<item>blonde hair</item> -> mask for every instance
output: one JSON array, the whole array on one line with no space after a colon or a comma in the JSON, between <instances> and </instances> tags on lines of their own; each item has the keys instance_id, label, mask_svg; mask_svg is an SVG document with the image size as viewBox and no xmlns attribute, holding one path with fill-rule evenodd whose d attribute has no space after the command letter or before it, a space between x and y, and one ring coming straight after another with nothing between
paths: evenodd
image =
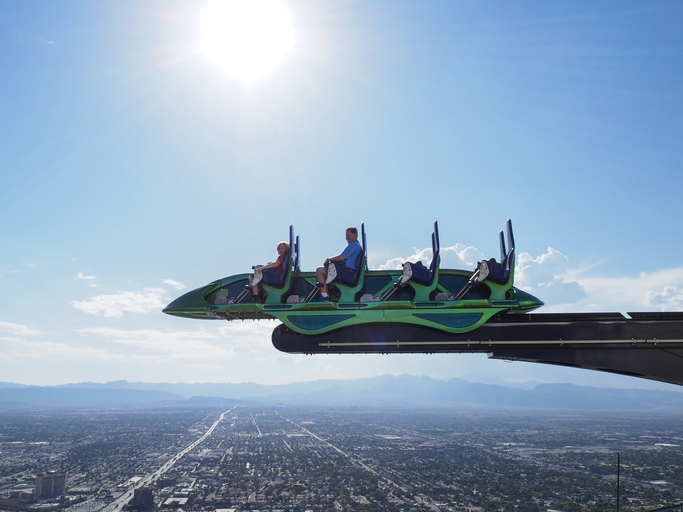
<instances>
[{"instance_id":1,"label":"blonde hair","mask_svg":"<svg viewBox=\"0 0 683 512\"><path fill-rule=\"evenodd\" d=\"M287 242L281 241L283 242L278 243L276 250L280 251L279 250L281 246L284 246L285 248L285 252L289 252L290 248L290 244Z\"/></svg>"}]
</instances>

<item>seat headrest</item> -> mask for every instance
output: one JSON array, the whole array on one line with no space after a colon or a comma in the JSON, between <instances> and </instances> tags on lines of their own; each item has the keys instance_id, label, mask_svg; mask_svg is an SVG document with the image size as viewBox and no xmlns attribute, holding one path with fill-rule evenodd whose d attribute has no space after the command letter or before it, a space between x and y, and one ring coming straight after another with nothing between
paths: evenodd
<instances>
[{"instance_id":1,"label":"seat headrest","mask_svg":"<svg viewBox=\"0 0 683 512\"><path fill-rule=\"evenodd\" d=\"M434 272L436 270L436 266L439 258L440 249L438 247L436 251L435 251L429 268L430 272Z\"/></svg>"}]
</instances>

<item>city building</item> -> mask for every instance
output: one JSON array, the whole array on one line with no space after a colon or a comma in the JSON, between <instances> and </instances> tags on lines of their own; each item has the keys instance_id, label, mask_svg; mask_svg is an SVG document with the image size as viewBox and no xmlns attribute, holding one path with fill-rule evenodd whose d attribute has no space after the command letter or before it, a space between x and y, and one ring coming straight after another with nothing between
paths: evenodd
<instances>
[{"instance_id":1,"label":"city building","mask_svg":"<svg viewBox=\"0 0 683 512\"><path fill-rule=\"evenodd\" d=\"M153 493L151 488L145 487L141 487L134 490L134 495L131 504L131 508L145 509L152 508L154 504L154 498Z\"/></svg>"},{"instance_id":2,"label":"city building","mask_svg":"<svg viewBox=\"0 0 683 512\"><path fill-rule=\"evenodd\" d=\"M66 477L66 472L61 472L49 471L45 473L40 473L36 475L35 496L36 501L43 497L49 497L64 494Z\"/></svg>"}]
</instances>

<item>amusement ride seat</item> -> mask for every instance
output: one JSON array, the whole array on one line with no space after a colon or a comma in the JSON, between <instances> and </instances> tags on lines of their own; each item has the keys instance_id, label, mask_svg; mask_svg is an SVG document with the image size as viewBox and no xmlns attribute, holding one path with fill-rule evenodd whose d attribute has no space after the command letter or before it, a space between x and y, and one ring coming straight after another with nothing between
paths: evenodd
<instances>
[{"instance_id":1,"label":"amusement ride seat","mask_svg":"<svg viewBox=\"0 0 683 512\"><path fill-rule=\"evenodd\" d=\"M439 279L440 251L440 244L438 230L438 222L435 221L432 236L432 242L433 256L429 268L424 267L421 263L406 262L402 265L403 273L399 278L390 288L386 289L378 299L380 301L388 300L398 291L408 285L414 290L414 302L428 302L433 291L437 288Z\"/></svg>"},{"instance_id":2,"label":"amusement ride seat","mask_svg":"<svg viewBox=\"0 0 683 512\"><path fill-rule=\"evenodd\" d=\"M499 264L494 258L480 262L480 267L482 267L482 273L485 274L486 279L501 284L506 284L510 281L511 275L514 271L514 267L515 245L511 222L509 219L506 226L507 227L508 241L510 246L509 251L506 249L504 233L501 231L499 236L500 242L500 256L501 260Z\"/></svg>"},{"instance_id":3,"label":"amusement ride seat","mask_svg":"<svg viewBox=\"0 0 683 512\"><path fill-rule=\"evenodd\" d=\"M267 294L266 304L282 303L282 298L289 290L291 285L292 273L297 270L298 264L299 239L297 235L295 243L293 235L293 226L290 225L289 241L290 247L289 252L287 253L283 262L283 270L282 274L271 274L271 280L274 282L268 283L261 281L260 285Z\"/></svg>"},{"instance_id":4,"label":"amusement ride seat","mask_svg":"<svg viewBox=\"0 0 683 512\"><path fill-rule=\"evenodd\" d=\"M364 283L365 273L367 265L367 245L364 224L361 224L361 235L362 243L360 252L356 262L356 271L342 272L338 273L333 261L328 268L328 275L327 284L334 283L341 294L339 300L340 303L355 302L357 293L362 289Z\"/></svg>"},{"instance_id":5,"label":"amusement ride seat","mask_svg":"<svg viewBox=\"0 0 683 512\"><path fill-rule=\"evenodd\" d=\"M468 291L487 280L502 285L507 285L511 287L514 279L514 268L515 246L511 220L508 219L506 227L510 249L506 251L505 238L503 231L499 233L500 245L500 253L501 261L499 264L494 258L480 261L472 276L466 285L456 294L448 300L459 300L465 297Z\"/></svg>"},{"instance_id":6,"label":"amusement ride seat","mask_svg":"<svg viewBox=\"0 0 683 512\"><path fill-rule=\"evenodd\" d=\"M429 301L431 293L435 290L438 284L438 280L440 259L440 245L438 233L438 225L435 221L432 237L433 258L428 269L420 264L409 262L404 263L404 275L406 272L406 266L409 266L412 273L407 284L411 286L415 293L414 302L421 302Z\"/></svg>"},{"instance_id":7,"label":"amusement ride seat","mask_svg":"<svg viewBox=\"0 0 683 512\"><path fill-rule=\"evenodd\" d=\"M488 280L501 284L505 284L509 281L513 263L514 263L514 248L511 248L507 255L503 259L500 264L493 258L486 261L483 261L479 264L488 266Z\"/></svg>"}]
</instances>

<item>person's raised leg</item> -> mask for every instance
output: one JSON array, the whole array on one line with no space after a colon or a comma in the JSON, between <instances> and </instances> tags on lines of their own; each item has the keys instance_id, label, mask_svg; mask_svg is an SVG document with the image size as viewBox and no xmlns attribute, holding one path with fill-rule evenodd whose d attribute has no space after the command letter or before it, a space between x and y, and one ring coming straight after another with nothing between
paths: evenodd
<instances>
[{"instance_id":1,"label":"person's raised leg","mask_svg":"<svg viewBox=\"0 0 683 512\"><path fill-rule=\"evenodd\" d=\"M327 275L327 267L318 267L316 270L316 276L317 282L322 284L321 291L321 295L324 299L328 297L328 287L326 283Z\"/></svg>"}]
</instances>

